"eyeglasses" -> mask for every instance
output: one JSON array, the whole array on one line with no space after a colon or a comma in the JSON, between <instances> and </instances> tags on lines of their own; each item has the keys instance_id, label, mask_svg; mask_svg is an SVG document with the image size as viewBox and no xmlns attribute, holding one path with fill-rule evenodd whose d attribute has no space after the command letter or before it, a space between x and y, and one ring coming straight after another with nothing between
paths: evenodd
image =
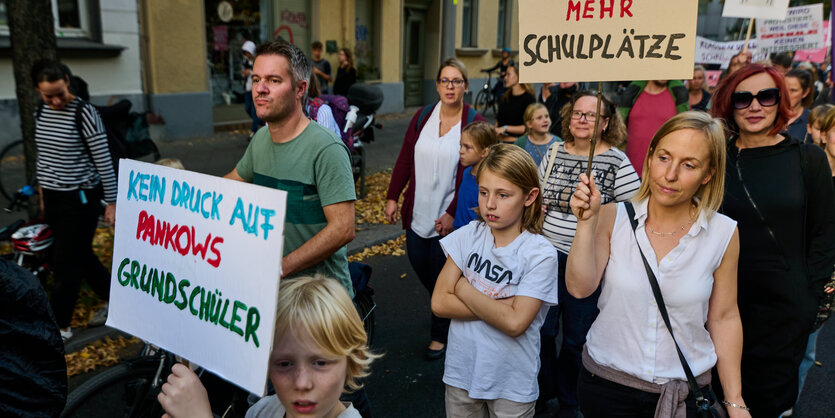
<instances>
[{"instance_id":1,"label":"eyeglasses","mask_svg":"<svg viewBox=\"0 0 835 418\"><path fill-rule=\"evenodd\" d=\"M457 79L441 78L441 79L437 81L442 85L447 86L451 84L455 87L461 87L465 84L465 80L456 78Z\"/></svg>"},{"instance_id":2,"label":"eyeglasses","mask_svg":"<svg viewBox=\"0 0 835 418\"><path fill-rule=\"evenodd\" d=\"M768 107L774 106L778 104L780 99L780 90L777 88L769 88L761 90L755 95L747 91L741 91L732 93L731 100L733 108L739 110L748 108L752 103L755 97L761 106Z\"/></svg>"},{"instance_id":3,"label":"eyeglasses","mask_svg":"<svg viewBox=\"0 0 835 418\"><path fill-rule=\"evenodd\" d=\"M570 117L574 120L581 120L584 116L587 121L592 122L596 120L597 116L597 112L587 112L573 111ZM604 119L608 117L604 115L600 117Z\"/></svg>"}]
</instances>

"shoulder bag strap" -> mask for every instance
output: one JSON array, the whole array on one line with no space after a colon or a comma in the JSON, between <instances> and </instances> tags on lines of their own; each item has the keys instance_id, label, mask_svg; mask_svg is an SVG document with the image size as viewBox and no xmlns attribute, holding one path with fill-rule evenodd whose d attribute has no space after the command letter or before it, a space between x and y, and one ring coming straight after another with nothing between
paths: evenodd
<instances>
[{"instance_id":1,"label":"shoulder bag strap","mask_svg":"<svg viewBox=\"0 0 835 418\"><path fill-rule=\"evenodd\" d=\"M554 142L552 145L551 151L549 154L549 159L547 167L545 172L544 177L541 183L541 189L545 190L544 189L547 185L547 181L550 176L551 171L554 165L558 150L559 142ZM542 193L542 191L539 192Z\"/></svg>"},{"instance_id":2,"label":"shoulder bag strap","mask_svg":"<svg viewBox=\"0 0 835 418\"><path fill-rule=\"evenodd\" d=\"M658 282L644 254L638 245L639 252L641 256L657 305L663 320L674 342L678 356L683 368L689 384L691 392L695 395L697 406L710 405L703 395L689 366L675 338ZM634 208L631 202L627 201L624 205L629 216L630 222L633 230L633 234L636 234L638 222L635 216ZM637 234L635 236L637 242Z\"/></svg>"}]
</instances>

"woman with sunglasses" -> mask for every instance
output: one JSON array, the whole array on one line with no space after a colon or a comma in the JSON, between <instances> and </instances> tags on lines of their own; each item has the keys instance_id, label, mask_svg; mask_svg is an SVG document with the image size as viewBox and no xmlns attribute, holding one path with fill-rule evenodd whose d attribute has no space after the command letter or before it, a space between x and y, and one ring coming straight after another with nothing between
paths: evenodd
<instances>
[{"instance_id":1,"label":"woman with sunglasses","mask_svg":"<svg viewBox=\"0 0 835 418\"><path fill-rule=\"evenodd\" d=\"M772 68L753 64L742 68L722 81L715 93L711 113L723 119L729 137L726 184L722 212L737 221L740 234L740 248L738 278L738 303L743 327L742 394L755 417L777 417L794 404L798 389L798 371L816 315L825 280L829 278L835 258L835 224L831 215L835 210L835 196L829 166L825 155L819 147L801 144L802 138L793 138L783 131L792 116L788 92L783 77Z\"/></svg>"},{"instance_id":2,"label":"woman with sunglasses","mask_svg":"<svg viewBox=\"0 0 835 418\"><path fill-rule=\"evenodd\" d=\"M453 57L442 62L436 77L436 89L441 101L418 110L407 129L401 150L394 166L388 191L385 211L387 222L394 224L398 219L398 199L405 188L400 214L406 234L406 251L411 265L431 298L436 280L446 262L446 257L439 243L441 237L452 232L457 200L456 192L461 182L464 169L459 160L460 139L463 128L473 121L486 121L475 110L462 101L468 86L467 70L463 63ZM426 360L436 360L444 357L450 320L432 315L430 337L431 341L425 352Z\"/></svg>"},{"instance_id":3,"label":"woman with sunglasses","mask_svg":"<svg viewBox=\"0 0 835 418\"><path fill-rule=\"evenodd\" d=\"M562 414L570 415L570 410L577 407L577 381L580 368L582 348L588 332L598 313L597 303L600 292L596 291L590 296L578 300L567 292L565 281L565 266L577 226L577 219L572 212L569 203L580 175L586 171L591 139L597 121L598 139L592 163L592 173L604 203L627 201L637 193L641 183L626 154L617 148L626 138L627 131L614 103L604 96L600 108L601 115L597 115L597 91L585 90L574 94L561 112L563 142L552 145L542 158L539 171L543 190L543 202L546 209L542 233L558 251L558 306L552 306L541 329L540 399L538 403L541 409L549 397L558 396ZM555 342L561 315L563 326L563 339L557 359Z\"/></svg>"}]
</instances>

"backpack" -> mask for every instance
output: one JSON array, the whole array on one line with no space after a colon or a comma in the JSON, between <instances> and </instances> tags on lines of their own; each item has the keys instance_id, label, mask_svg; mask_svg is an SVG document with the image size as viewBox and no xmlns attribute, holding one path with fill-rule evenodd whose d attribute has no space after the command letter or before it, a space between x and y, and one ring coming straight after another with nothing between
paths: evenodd
<instances>
[{"instance_id":1,"label":"backpack","mask_svg":"<svg viewBox=\"0 0 835 418\"><path fill-rule=\"evenodd\" d=\"M341 137L343 141L349 149L353 149L353 139L350 134L350 132L344 132L344 128L346 124L347 115L350 110L350 106L346 97L335 95L321 95L320 98L331 107L332 112L334 119L341 130Z\"/></svg>"},{"instance_id":2,"label":"backpack","mask_svg":"<svg viewBox=\"0 0 835 418\"><path fill-rule=\"evenodd\" d=\"M308 108L307 106L308 116L313 120L317 120L318 112L319 108L325 103L322 99L317 97L318 98L313 98L308 100Z\"/></svg>"},{"instance_id":3,"label":"backpack","mask_svg":"<svg viewBox=\"0 0 835 418\"><path fill-rule=\"evenodd\" d=\"M114 173L118 174L119 160L123 158L131 158L128 151L130 147L126 140L131 104L128 100L124 99L110 106L98 106L91 104L99 113L102 120L105 131L112 164L114 169ZM79 104L76 108L74 117L76 126L79 136L83 136L82 132L82 110L87 102L81 99ZM87 140L83 138L82 143L88 156L92 159L92 154ZM37 106L36 111L36 119L40 119L44 103L40 102Z\"/></svg>"}]
</instances>

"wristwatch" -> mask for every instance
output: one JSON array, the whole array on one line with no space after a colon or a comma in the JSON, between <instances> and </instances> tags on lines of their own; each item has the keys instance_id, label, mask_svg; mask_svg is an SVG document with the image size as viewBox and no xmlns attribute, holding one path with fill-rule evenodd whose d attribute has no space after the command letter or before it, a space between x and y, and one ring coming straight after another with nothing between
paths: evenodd
<instances>
[{"instance_id":1,"label":"wristwatch","mask_svg":"<svg viewBox=\"0 0 835 418\"><path fill-rule=\"evenodd\" d=\"M507 125L504 125L503 128L503 135L507 135L508 133Z\"/></svg>"}]
</instances>

